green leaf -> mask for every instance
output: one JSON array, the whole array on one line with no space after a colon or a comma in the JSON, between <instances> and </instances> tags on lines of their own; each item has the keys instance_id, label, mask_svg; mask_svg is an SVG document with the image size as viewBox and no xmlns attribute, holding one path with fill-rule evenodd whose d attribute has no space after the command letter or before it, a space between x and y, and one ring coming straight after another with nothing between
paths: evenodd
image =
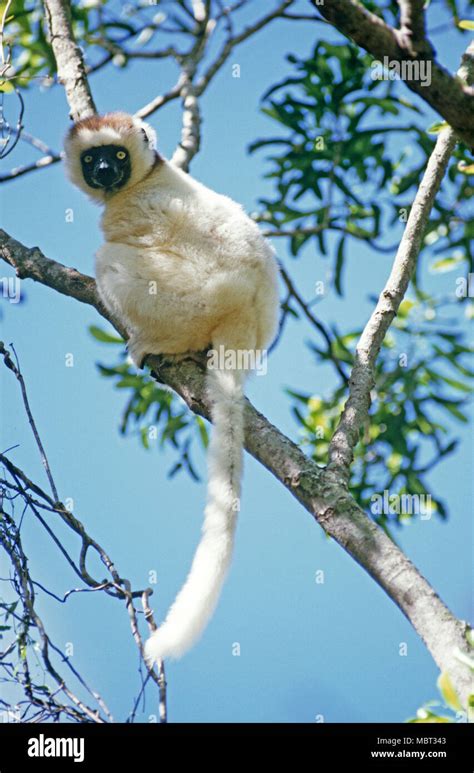
<instances>
[{"instance_id":1,"label":"green leaf","mask_svg":"<svg viewBox=\"0 0 474 773\"><path fill-rule=\"evenodd\" d=\"M13 83L10 81L5 80L0 82L0 93L9 94L9 93L13 93L15 89Z\"/></svg>"},{"instance_id":2,"label":"green leaf","mask_svg":"<svg viewBox=\"0 0 474 773\"><path fill-rule=\"evenodd\" d=\"M447 122L443 121L444 122L436 122L430 126L426 131L430 134L438 134L443 130L449 127L449 125Z\"/></svg>"},{"instance_id":3,"label":"green leaf","mask_svg":"<svg viewBox=\"0 0 474 773\"><path fill-rule=\"evenodd\" d=\"M450 257L444 258L437 260L431 264L430 269L431 272L443 273L451 271L457 268L464 260L464 256L458 256L454 257Z\"/></svg>"},{"instance_id":4,"label":"green leaf","mask_svg":"<svg viewBox=\"0 0 474 773\"><path fill-rule=\"evenodd\" d=\"M462 174L469 175L474 175L474 164L467 164L463 161L461 161L457 166L458 172L459 170Z\"/></svg>"},{"instance_id":5,"label":"green leaf","mask_svg":"<svg viewBox=\"0 0 474 773\"><path fill-rule=\"evenodd\" d=\"M290 250L292 255L296 256L301 248L310 238L312 234L304 233L295 233L290 240Z\"/></svg>"},{"instance_id":6,"label":"green leaf","mask_svg":"<svg viewBox=\"0 0 474 773\"><path fill-rule=\"evenodd\" d=\"M467 393L471 393L472 391L471 387L467 384L458 380L445 376L441 374L438 374L441 379L455 390L459 390Z\"/></svg>"},{"instance_id":7,"label":"green leaf","mask_svg":"<svg viewBox=\"0 0 474 773\"><path fill-rule=\"evenodd\" d=\"M410 311L416 303L409 299L404 299L400 305L396 316L400 319L406 319L408 316Z\"/></svg>"},{"instance_id":8,"label":"green leaf","mask_svg":"<svg viewBox=\"0 0 474 773\"><path fill-rule=\"evenodd\" d=\"M462 413L457 406L461 401L453 401L447 400L437 396L433 394L432 399L454 416L455 418L464 423L468 423L468 419L465 414Z\"/></svg>"},{"instance_id":9,"label":"green leaf","mask_svg":"<svg viewBox=\"0 0 474 773\"><path fill-rule=\"evenodd\" d=\"M90 325L89 330L90 334L97 340L104 343L121 344L125 343L124 339L118 336L109 333L94 325Z\"/></svg>"},{"instance_id":10,"label":"green leaf","mask_svg":"<svg viewBox=\"0 0 474 773\"><path fill-rule=\"evenodd\" d=\"M304 404L307 405L308 402L310 398L310 394L302 394L290 389L285 389L285 392L290 396L298 400Z\"/></svg>"},{"instance_id":11,"label":"green leaf","mask_svg":"<svg viewBox=\"0 0 474 773\"><path fill-rule=\"evenodd\" d=\"M336 259L334 284L336 291L339 296L343 295L341 283L342 279L342 272L344 264L345 257L344 253L345 243L345 235L343 235L340 240L337 250L337 255Z\"/></svg>"},{"instance_id":12,"label":"green leaf","mask_svg":"<svg viewBox=\"0 0 474 773\"><path fill-rule=\"evenodd\" d=\"M141 428L140 432L141 440L143 447L148 450L150 446L149 447L148 428L147 426Z\"/></svg>"},{"instance_id":13,"label":"green leaf","mask_svg":"<svg viewBox=\"0 0 474 773\"><path fill-rule=\"evenodd\" d=\"M182 462L177 462L170 470L168 473L168 477L169 479L173 478L176 474L180 470L184 467L183 466Z\"/></svg>"},{"instance_id":14,"label":"green leaf","mask_svg":"<svg viewBox=\"0 0 474 773\"><path fill-rule=\"evenodd\" d=\"M208 433L207 428L204 421L201 416L196 416L196 422L198 427L200 439L204 449L207 449L209 442L209 437Z\"/></svg>"},{"instance_id":15,"label":"green leaf","mask_svg":"<svg viewBox=\"0 0 474 773\"><path fill-rule=\"evenodd\" d=\"M443 671L439 676L437 682L438 689L439 689L446 704L454 711L462 711L462 706L458 696L453 686L447 671Z\"/></svg>"}]
</instances>

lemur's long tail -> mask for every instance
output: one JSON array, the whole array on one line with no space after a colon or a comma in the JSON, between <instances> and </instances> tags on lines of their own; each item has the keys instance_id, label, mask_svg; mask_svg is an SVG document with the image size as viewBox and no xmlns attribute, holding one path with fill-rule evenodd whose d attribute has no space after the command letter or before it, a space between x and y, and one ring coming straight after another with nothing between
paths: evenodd
<instances>
[{"instance_id":1,"label":"lemur's long tail","mask_svg":"<svg viewBox=\"0 0 474 773\"><path fill-rule=\"evenodd\" d=\"M244 434L243 427L244 400L243 393L244 371L236 369L228 370L208 369L207 376L208 394L212 402L212 413L213 427L208 452L208 494L201 540L196 551L188 577L170 609L164 622L149 638L145 646L145 654L149 664L159 659L180 657L193 645L203 632L216 606L231 562L239 502L242 467Z\"/></svg>"}]
</instances>

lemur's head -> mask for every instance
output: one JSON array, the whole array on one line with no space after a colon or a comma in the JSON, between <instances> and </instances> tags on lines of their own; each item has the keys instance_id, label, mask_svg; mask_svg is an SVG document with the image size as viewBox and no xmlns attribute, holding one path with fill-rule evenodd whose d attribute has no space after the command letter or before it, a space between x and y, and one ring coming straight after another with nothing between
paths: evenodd
<instances>
[{"instance_id":1,"label":"lemur's head","mask_svg":"<svg viewBox=\"0 0 474 773\"><path fill-rule=\"evenodd\" d=\"M154 130L136 117L120 112L114 112L101 116L95 115L79 121L72 126L65 139L65 151L67 172L72 182L96 200L103 202L112 195L141 181L150 171L159 157L155 149L156 137Z\"/></svg>"}]
</instances>

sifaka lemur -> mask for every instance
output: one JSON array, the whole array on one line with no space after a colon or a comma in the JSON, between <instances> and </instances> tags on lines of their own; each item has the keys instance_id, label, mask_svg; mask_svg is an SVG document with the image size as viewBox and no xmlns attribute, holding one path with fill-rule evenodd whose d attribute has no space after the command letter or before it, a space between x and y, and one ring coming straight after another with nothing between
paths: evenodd
<instances>
[{"instance_id":1,"label":"sifaka lemur","mask_svg":"<svg viewBox=\"0 0 474 773\"><path fill-rule=\"evenodd\" d=\"M208 453L208 492L202 535L186 581L163 622L146 642L145 653L149 665L162 658L181 656L199 638L214 610L231 560L240 492L244 435L244 383L251 355L264 351L275 337L278 323L278 268L272 248L239 204L200 183L162 157L155 149L156 138L152 128L138 119L122 112L86 118L73 125L65 140L66 165L71 181L104 207L101 224L105 242L96 255L97 288L106 307L122 321L129 334L128 351L135 364L141 368L148 354L178 355L210 349L223 355L208 362L206 381L213 425Z\"/></svg>"}]
</instances>

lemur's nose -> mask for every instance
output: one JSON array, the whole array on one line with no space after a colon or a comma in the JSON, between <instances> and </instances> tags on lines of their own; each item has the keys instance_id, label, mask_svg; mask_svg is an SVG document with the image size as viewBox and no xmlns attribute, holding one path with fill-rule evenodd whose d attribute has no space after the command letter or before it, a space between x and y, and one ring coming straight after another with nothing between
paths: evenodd
<instances>
[{"instance_id":1,"label":"lemur's nose","mask_svg":"<svg viewBox=\"0 0 474 773\"><path fill-rule=\"evenodd\" d=\"M96 166L94 170L94 175L98 183L102 186L107 187L113 184L117 181L118 173L116 168L108 162L102 158Z\"/></svg>"}]
</instances>

